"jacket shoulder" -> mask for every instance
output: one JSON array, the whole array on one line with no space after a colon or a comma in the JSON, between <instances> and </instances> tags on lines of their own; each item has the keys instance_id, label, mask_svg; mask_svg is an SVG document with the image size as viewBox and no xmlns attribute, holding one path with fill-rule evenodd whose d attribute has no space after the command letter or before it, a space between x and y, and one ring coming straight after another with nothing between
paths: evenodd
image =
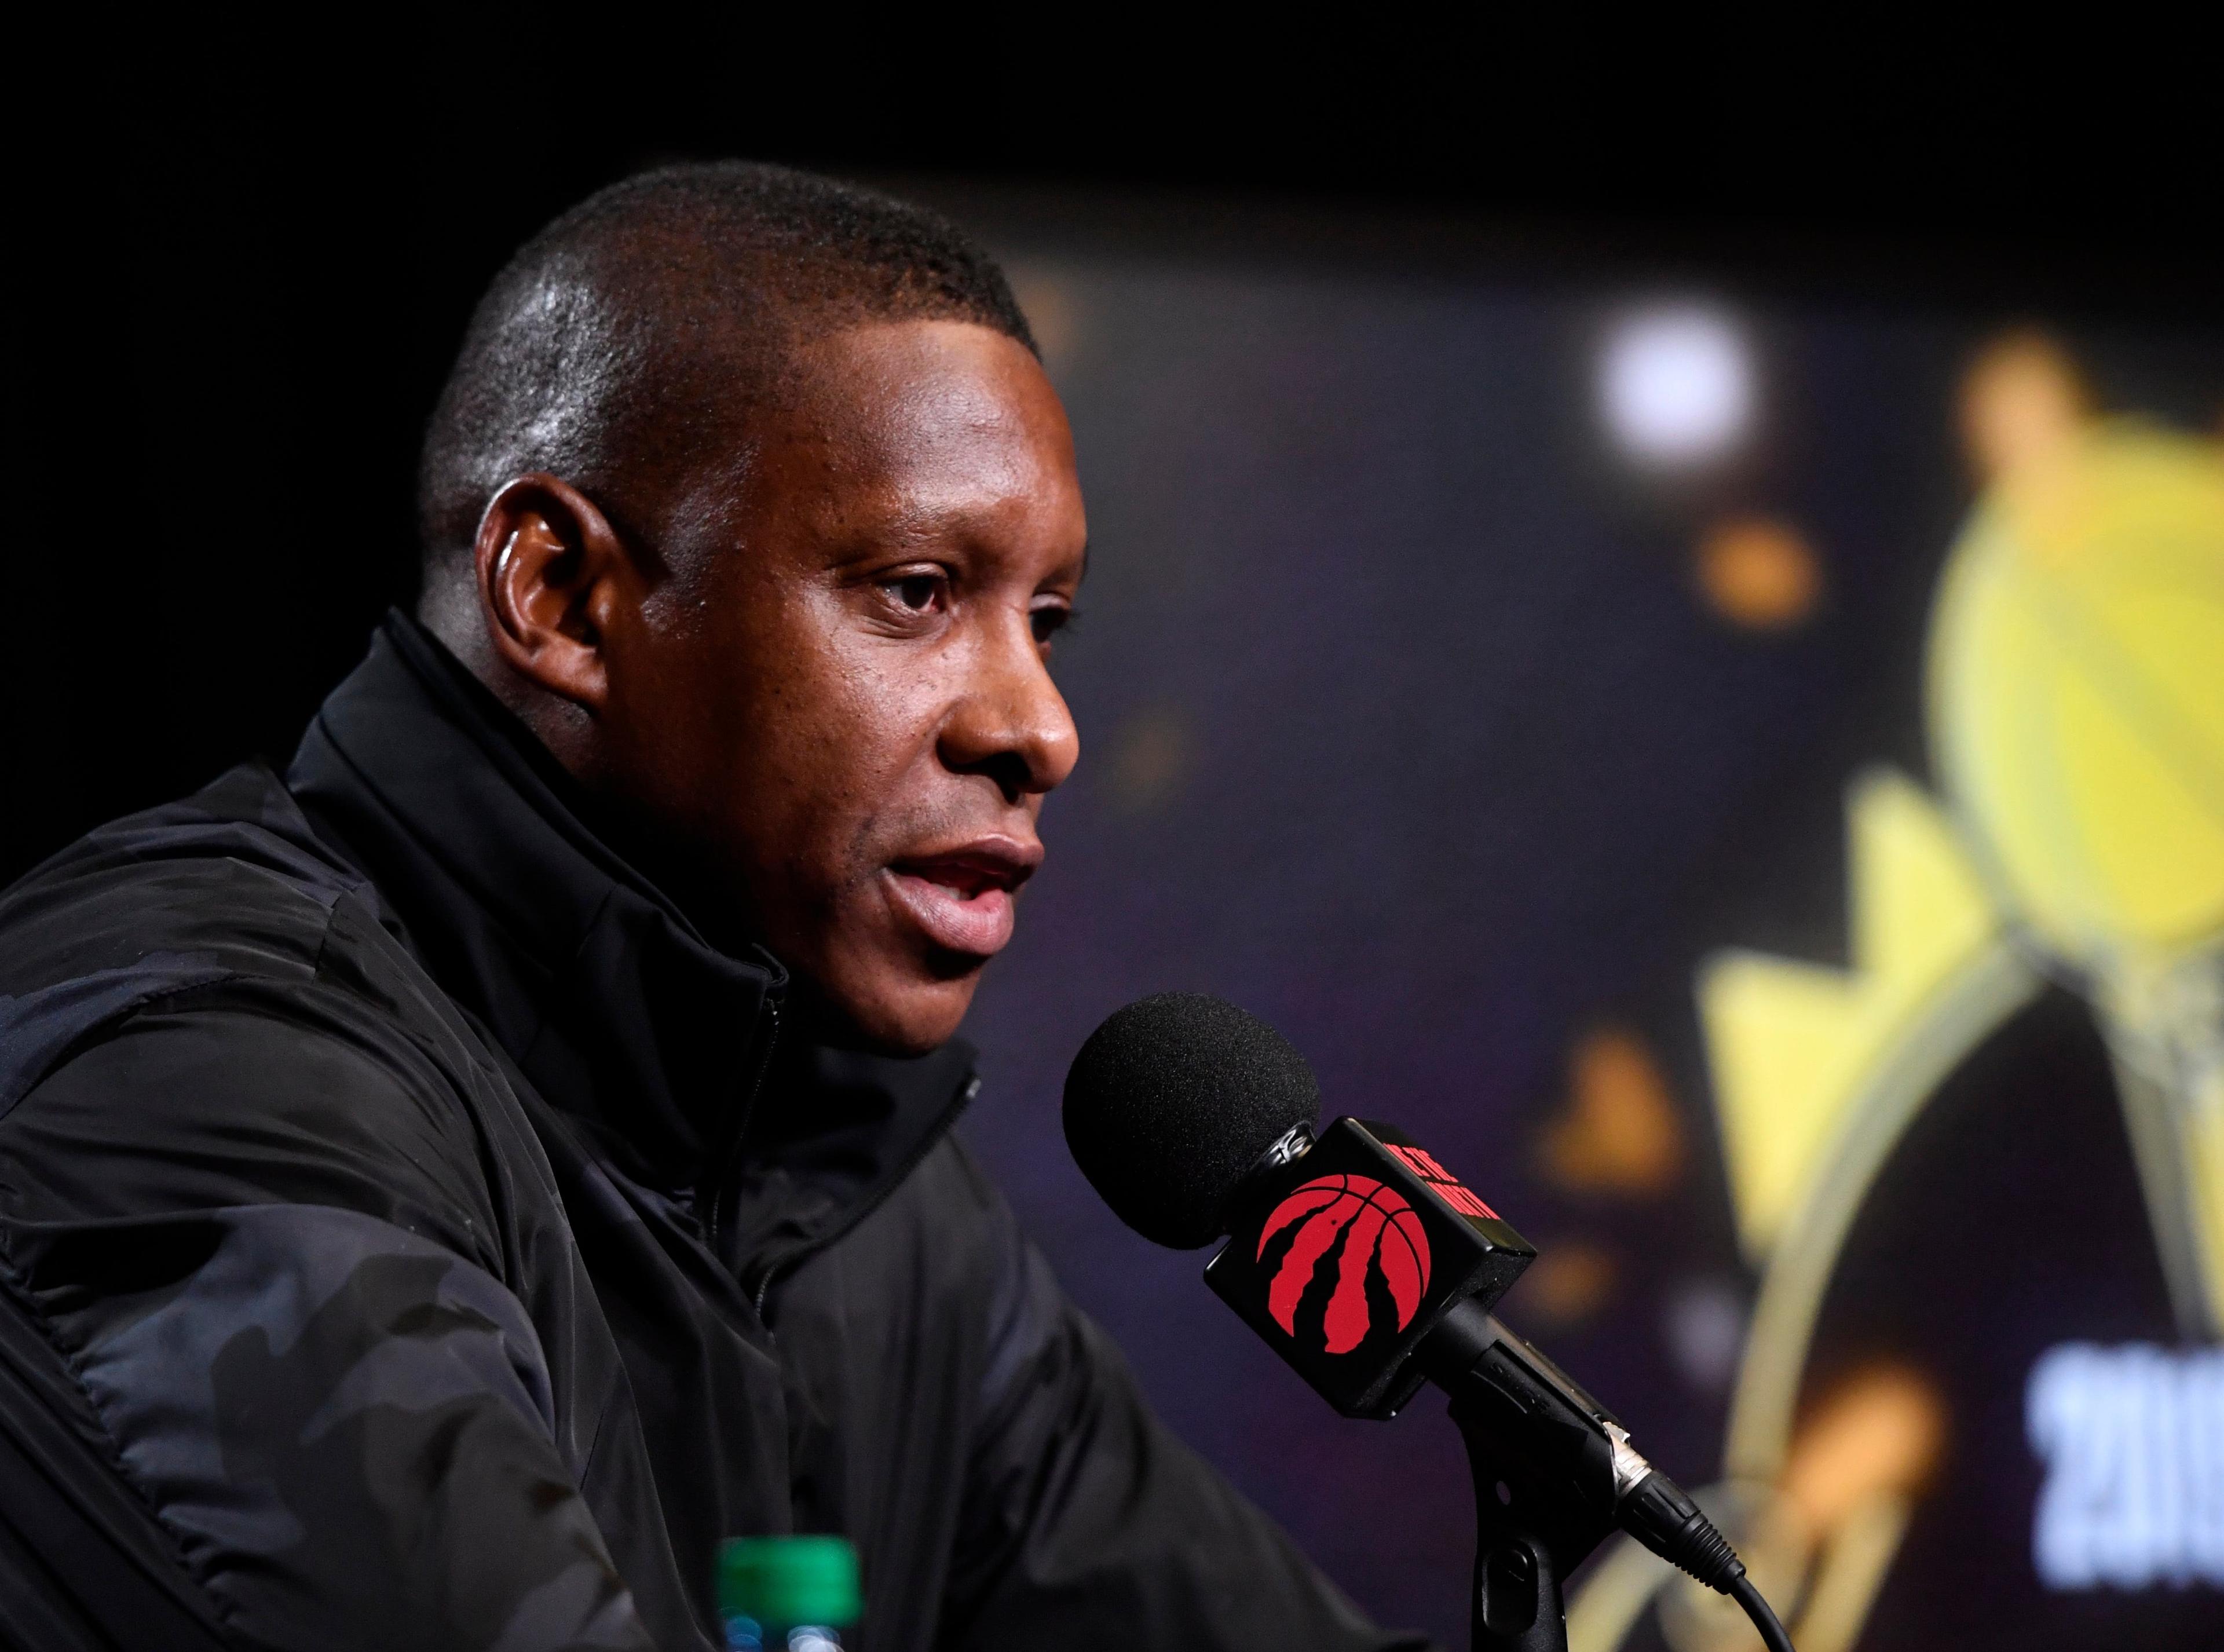
<instances>
[{"instance_id":1,"label":"jacket shoulder","mask_svg":"<svg viewBox=\"0 0 2224 1652\"><path fill-rule=\"evenodd\" d=\"M319 841L276 775L262 764L233 769L193 796L107 824L63 850L0 895L0 1117L68 1054L150 1005L202 990L244 984L281 991L339 975L360 984L382 972L366 966L366 955L388 951L378 933L386 923L369 883Z\"/></svg>"},{"instance_id":2,"label":"jacket shoulder","mask_svg":"<svg viewBox=\"0 0 2224 1652\"><path fill-rule=\"evenodd\" d=\"M326 916L339 899L366 886L363 879L319 840L276 775L261 764L234 769L193 796L105 824L54 855L0 895L0 991L16 996L56 980L123 966L150 951L230 953L241 968L281 966L306 950L311 961Z\"/></svg>"}]
</instances>

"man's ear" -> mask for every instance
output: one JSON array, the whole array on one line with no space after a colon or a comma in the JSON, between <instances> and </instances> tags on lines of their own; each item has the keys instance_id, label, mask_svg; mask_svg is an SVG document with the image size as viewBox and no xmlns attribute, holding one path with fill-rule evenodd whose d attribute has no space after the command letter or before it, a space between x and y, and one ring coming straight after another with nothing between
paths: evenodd
<instances>
[{"instance_id":1,"label":"man's ear","mask_svg":"<svg viewBox=\"0 0 2224 1652\"><path fill-rule=\"evenodd\" d=\"M553 474L537 472L514 478L496 491L481 519L474 549L477 587L490 642L496 656L525 680L596 716L608 699L608 671L603 643L617 604L638 598L636 570L603 513L579 491Z\"/></svg>"}]
</instances>

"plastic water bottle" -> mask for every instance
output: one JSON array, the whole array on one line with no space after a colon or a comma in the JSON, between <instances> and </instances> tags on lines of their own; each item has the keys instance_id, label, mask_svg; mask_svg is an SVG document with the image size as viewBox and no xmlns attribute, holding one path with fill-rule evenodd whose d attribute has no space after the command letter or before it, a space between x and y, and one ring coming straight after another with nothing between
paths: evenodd
<instances>
[{"instance_id":1,"label":"plastic water bottle","mask_svg":"<svg viewBox=\"0 0 2224 1652\"><path fill-rule=\"evenodd\" d=\"M862 1610L856 1548L848 1539L827 1535L729 1539L720 1546L717 1564L717 1598L730 1652L841 1652L840 1631L854 1624Z\"/></svg>"}]
</instances>

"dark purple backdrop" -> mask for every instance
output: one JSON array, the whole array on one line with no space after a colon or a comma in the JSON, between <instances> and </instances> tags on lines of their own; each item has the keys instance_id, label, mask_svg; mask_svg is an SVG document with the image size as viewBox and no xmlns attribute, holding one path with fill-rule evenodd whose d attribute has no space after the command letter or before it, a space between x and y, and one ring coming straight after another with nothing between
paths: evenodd
<instances>
[{"instance_id":1,"label":"dark purple backdrop","mask_svg":"<svg viewBox=\"0 0 2224 1652\"><path fill-rule=\"evenodd\" d=\"M1456 1439L1431 1400L1388 1426L1336 1420L1201 1287L1197 1256L1159 1251L1120 1227L1069 1162L1057 1116L1065 1063L1099 1017L1134 996L1171 986L1220 992L1283 1028L1318 1069L1330 1110L1399 1120L1540 1244L1604 1255L1607 1283L1575 1312L1526 1313L1520 1286L1505 1307L1623 1414L1652 1455L1694 1484L1716 1477L1728 1367L1677 1334L1696 1305L1734 1331L1752 1289L1735 1247L1697 1042L1690 982L1703 952L1732 941L1844 962L1842 788L1864 763L1924 770L1918 707L1921 635L1930 585L1972 494L1953 430L1955 388L1969 355L2000 321L1708 293L1756 342L1765 414L1750 455L1709 489L1650 487L1614 460L1591 410L1597 328L1623 307L1681 293L1072 252L1007 237L1076 427L1093 533L1082 622L1058 668L1084 734L1082 768L1046 812L1051 858L970 1022L989 1082L965 1129L1078 1299L1115 1332L1165 1415L1374 1611L1462 1645L1472 1515ZM2183 1646L2215 1594L2058 1603L2038 1589L2028 1557L2037 1470L2022 1442L2023 1377L2040 1349L2073 1336L2170 1338L2167 1311L2101 1061L2031 1058L2031 1037L2087 1055L2092 1035L2074 1002L2049 1000L1962 1078L1886 1180L1857 1231L1816 1349L1815 1368L1885 1349L1932 1370L1949 1406L1948 1459L1862 1644L2086 1643L2100 1628ZM1666 1074L1689 1149L1675 1186L1646 1198L1570 1192L1538 1168L1576 1040L1605 1024L1646 1040ZM1765 633L1728 623L1700 598L1691 547L1713 513L1762 509L1795 524L1820 556L1823 595L1805 623ZM2206 424L2224 407L2224 351L2216 338L2088 328L2065 335L2110 401ZM2067 1175L2082 1180L2088 1219L2074 1243L2028 1248L2019 1214ZM2006 1159L1971 1150L2003 1098L2046 1109L2051 1130Z\"/></svg>"}]
</instances>

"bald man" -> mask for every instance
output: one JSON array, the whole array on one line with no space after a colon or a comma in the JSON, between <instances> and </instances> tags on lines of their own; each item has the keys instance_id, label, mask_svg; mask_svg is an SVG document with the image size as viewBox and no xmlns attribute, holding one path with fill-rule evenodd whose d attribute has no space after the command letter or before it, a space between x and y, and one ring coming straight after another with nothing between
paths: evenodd
<instances>
[{"instance_id":1,"label":"bald man","mask_svg":"<svg viewBox=\"0 0 2224 1652\"><path fill-rule=\"evenodd\" d=\"M902 205L793 172L730 164L652 173L595 196L522 248L481 303L429 429L420 478L424 593L324 705L286 775L248 764L187 800L98 829L0 897L0 1629L42 1647L717 1648L715 1548L728 1535L831 1530L859 1546L868 1648L1360 1648L1391 1645L1147 1410L1113 1349L1070 1304L950 1127L978 1086L957 1029L1043 854L1037 816L1079 749L1048 661L1084 572L1085 524L1066 421L1001 275L947 224Z\"/></svg>"}]
</instances>

